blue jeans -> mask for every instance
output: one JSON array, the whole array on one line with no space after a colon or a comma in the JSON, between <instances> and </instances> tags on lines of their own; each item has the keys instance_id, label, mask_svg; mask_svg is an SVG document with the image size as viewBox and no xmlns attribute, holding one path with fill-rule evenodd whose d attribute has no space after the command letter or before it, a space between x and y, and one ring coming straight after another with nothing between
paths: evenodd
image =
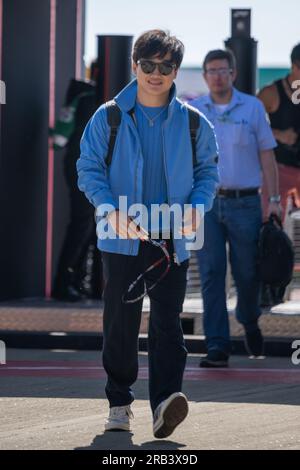
<instances>
[{"instance_id":1,"label":"blue jeans","mask_svg":"<svg viewBox=\"0 0 300 470\"><path fill-rule=\"evenodd\" d=\"M259 194L237 198L228 198L216 196L212 210L205 215L204 228L204 246L197 253L202 286L202 291L204 310L204 330L208 350L217 349L226 353L230 354L230 337L228 313L226 305L225 279L226 275L226 242L229 242L229 257L233 276L237 291L236 319L244 326L246 332L251 332L257 328L257 320L260 315L259 298L260 283L257 274L256 264L257 260L259 233L262 221L261 202Z\"/></svg>"}]
</instances>

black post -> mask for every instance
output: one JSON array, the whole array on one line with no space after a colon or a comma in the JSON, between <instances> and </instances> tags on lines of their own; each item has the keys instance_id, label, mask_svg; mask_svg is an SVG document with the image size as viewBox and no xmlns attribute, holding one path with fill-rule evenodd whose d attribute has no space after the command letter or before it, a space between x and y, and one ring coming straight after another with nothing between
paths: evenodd
<instances>
[{"instance_id":1,"label":"black post","mask_svg":"<svg viewBox=\"0 0 300 470\"><path fill-rule=\"evenodd\" d=\"M237 89L245 93L254 94L256 93L257 70L257 41L252 38L250 34L251 22L251 9L231 9L231 20L232 24L231 37L224 42L226 48L230 49L234 53L237 64L237 77L234 84Z\"/></svg>"},{"instance_id":2,"label":"black post","mask_svg":"<svg viewBox=\"0 0 300 470\"><path fill-rule=\"evenodd\" d=\"M98 90L98 97L99 105L111 99L124 87L131 81L131 60L132 36L126 36L102 35L98 37L98 63L99 67Z\"/></svg>"},{"instance_id":3,"label":"black post","mask_svg":"<svg viewBox=\"0 0 300 470\"><path fill-rule=\"evenodd\" d=\"M63 174L63 161L61 151L54 156L49 141L49 128L62 105L70 78L75 76L77 70L80 74L82 58L81 46L84 29L84 0L1 0L0 5L1 38L0 62L2 70L0 78L6 84L6 104L1 104L0 143L0 205L1 211L0 234L0 300L15 298L49 296L51 291L51 281L61 246L69 212L67 190Z\"/></svg>"}]
</instances>

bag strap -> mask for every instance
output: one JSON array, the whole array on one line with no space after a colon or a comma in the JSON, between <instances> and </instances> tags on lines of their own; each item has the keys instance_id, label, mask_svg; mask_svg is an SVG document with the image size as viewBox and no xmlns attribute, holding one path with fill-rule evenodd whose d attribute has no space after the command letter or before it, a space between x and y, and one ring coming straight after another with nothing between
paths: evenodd
<instances>
[{"instance_id":1,"label":"bag strap","mask_svg":"<svg viewBox=\"0 0 300 470\"><path fill-rule=\"evenodd\" d=\"M271 214L270 214L269 218L269 222L273 223L274 224L282 230L283 230L283 226L282 221L277 214L273 213Z\"/></svg>"},{"instance_id":2,"label":"bag strap","mask_svg":"<svg viewBox=\"0 0 300 470\"><path fill-rule=\"evenodd\" d=\"M200 116L198 112L187 105L187 109L189 117L189 126L191 142L192 146L193 160L193 167L197 164L196 151L196 142L197 132L200 126Z\"/></svg>"},{"instance_id":3,"label":"bag strap","mask_svg":"<svg viewBox=\"0 0 300 470\"><path fill-rule=\"evenodd\" d=\"M110 128L110 135L108 147L108 152L105 161L108 168L111 164L115 143L119 126L121 122L121 111L116 102L113 100L106 104L107 112L107 121Z\"/></svg>"},{"instance_id":4,"label":"bag strap","mask_svg":"<svg viewBox=\"0 0 300 470\"><path fill-rule=\"evenodd\" d=\"M107 121L110 128L110 135L108 147L108 152L105 161L106 165L110 166L112 159L115 143L119 126L121 122L121 111L116 102L113 100L108 102L106 106L107 110ZM197 132L200 126L200 116L198 112L190 107L186 106L188 111L189 119L189 128L192 148L193 158L193 166L197 165L196 150L196 142Z\"/></svg>"}]
</instances>

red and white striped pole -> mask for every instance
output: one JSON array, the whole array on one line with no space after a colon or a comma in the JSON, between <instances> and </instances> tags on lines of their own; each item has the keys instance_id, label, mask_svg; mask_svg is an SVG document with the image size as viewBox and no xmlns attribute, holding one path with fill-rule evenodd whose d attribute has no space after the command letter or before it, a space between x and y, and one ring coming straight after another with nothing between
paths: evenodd
<instances>
[{"instance_id":1,"label":"red and white striped pole","mask_svg":"<svg viewBox=\"0 0 300 470\"><path fill-rule=\"evenodd\" d=\"M46 238L46 261L45 284L45 295L48 300L51 296L52 276L52 261L53 239L53 205L54 183L54 152L52 138L53 137L49 136L48 143L48 168L47 191L47 215ZM53 128L55 124L55 70L56 48L56 0L50 0L50 26L49 49L49 115L48 119L49 123L49 128Z\"/></svg>"},{"instance_id":2,"label":"red and white striped pole","mask_svg":"<svg viewBox=\"0 0 300 470\"><path fill-rule=\"evenodd\" d=\"M0 79L2 79L2 63L3 39L2 40L3 34L3 0L0 0Z\"/></svg>"},{"instance_id":3,"label":"red and white striped pole","mask_svg":"<svg viewBox=\"0 0 300 470\"><path fill-rule=\"evenodd\" d=\"M82 15L83 7L82 0L77 0L76 17L76 71L75 75L77 80L83 79L82 78L82 57L83 53L82 46Z\"/></svg>"}]
</instances>

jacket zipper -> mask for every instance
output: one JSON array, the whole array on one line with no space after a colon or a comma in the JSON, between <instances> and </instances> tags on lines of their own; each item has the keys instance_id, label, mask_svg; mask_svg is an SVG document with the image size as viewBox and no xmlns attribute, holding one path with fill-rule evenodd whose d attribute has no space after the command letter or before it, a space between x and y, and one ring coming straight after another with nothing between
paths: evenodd
<instances>
[{"instance_id":1,"label":"jacket zipper","mask_svg":"<svg viewBox=\"0 0 300 470\"><path fill-rule=\"evenodd\" d=\"M165 154L165 141L164 137L163 126L162 127L162 134L163 150L163 154L165 173L165 177L167 186L168 202L170 208L170 200L169 187L169 183L167 175L166 152ZM173 246L174 250L173 257L174 263L175 263L179 266L180 264L177 253L176 254L175 248L174 237L173 239Z\"/></svg>"},{"instance_id":2,"label":"jacket zipper","mask_svg":"<svg viewBox=\"0 0 300 470\"><path fill-rule=\"evenodd\" d=\"M135 175L135 181L134 192L135 198L136 200L137 192L137 183L138 165L138 160L136 164ZM133 112L132 118L134 122L134 127L137 134L138 139L139 137L137 131L137 124L135 115ZM132 254L134 245L134 240L130 240L130 254ZM140 149L141 151L141 148Z\"/></svg>"}]
</instances>

